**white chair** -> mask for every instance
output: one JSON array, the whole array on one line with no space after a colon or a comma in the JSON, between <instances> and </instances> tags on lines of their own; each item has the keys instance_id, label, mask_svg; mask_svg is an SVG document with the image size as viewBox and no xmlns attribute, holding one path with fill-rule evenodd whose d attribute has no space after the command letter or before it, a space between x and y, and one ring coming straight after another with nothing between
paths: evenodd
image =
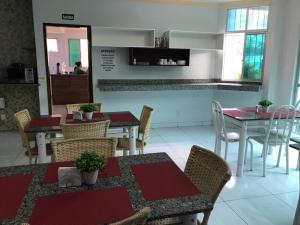
<instances>
[{"instance_id":1,"label":"white chair","mask_svg":"<svg viewBox=\"0 0 300 225\"><path fill-rule=\"evenodd\" d=\"M290 141L297 143L295 144L290 144L290 148L291 147L299 151L300 152L299 145L300 147L300 120L295 119L294 128L291 134ZM298 110L300 110L300 101L298 101L295 105L295 109ZM298 169L299 169L300 153L299 153L298 157L297 168ZM278 167L280 162L280 161L278 161L277 164Z\"/></svg>"},{"instance_id":2,"label":"white chair","mask_svg":"<svg viewBox=\"0 0 300 225\"><path fill-rule=\"evenodd\" d=\"M215 101L212 101L212 113L213 123L215 131L216 136L215 143L215 150L214 148L215 153L221 152L221 141L225 141L225 154L224 159L226 160L227 159L228 149L228 143L231 142L239 142L240 138L240 137L239 133L235 132L227 132L226 125L225 127L225 122L222 108L219 102Z\"/></svg>"},{"instance_id":3,"label":"white chair","mask_svg":"<svg viewBox=\"0 0 300 225\"><path fill-rule=\"evenodd\" d=\"M278 155L278 159L277 161L279 166L282 147L285 144L286 156L286 174L290 173L289 172L289 156L288 152L289 148L289 142L294 123L296 111L294 106L285 105L281 107L273 112L269 121L268 127L262 135L258 136L249 136L247 139L246 150L250 143L251 151L251 170L253 166L253 145L252 141L255 141L263 145L262 156L263 154L263 175L265 178L266 172L266 163L268 152L269 146L275 147L280 146Z\"/></svg>"}]
</instances>

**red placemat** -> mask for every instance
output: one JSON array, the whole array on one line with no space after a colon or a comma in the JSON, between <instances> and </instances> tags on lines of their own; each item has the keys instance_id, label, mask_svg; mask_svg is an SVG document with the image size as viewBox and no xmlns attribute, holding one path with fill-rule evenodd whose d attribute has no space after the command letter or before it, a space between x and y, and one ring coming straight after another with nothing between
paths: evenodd
<instances>
[{"instance_id":1,"label":"red placemat","mask_svg":"<svg viewBox=\"0 0 300 225\"><path fill-rule=\"evenodd\" d=\"M42 118L38 118L32 119L29 125L29 128L46 127L57 126L61 125L60 124L61 117L46 117Z\"/></svg>"},{"instance_id":2,"label":"red placemat","mask_svg":"<svg viewBox=\"0 0 300 225\"><path fill-rule=\"evenodd\" d=\"M118 221L126 218L134 214L127 190L123 187L114 187L116 188L111 188L87 191L68 193L46 196L38 198L30 220L30 225L91 225L106 224Z\"/></svg>"},{"instance_id":3,"label":"red placemat","mask_svg":"<svg viewBox=\"0 0 300 225\"><path fill-rule=\"evenodd\" d=\"M114 113L109 115L111 122L120 122L131 121L135 121L137 120L135 116L129 112L122 112L118 113Z\"/></svg>"},{"instance_id":4,"label":"red placemat","mask_svg":"<svg viewBox=\"0 0 300 225\"><path fill-rule=\"evenodd\" d=\"M58 162L49 164L43 180L44 184L57 183L58 181L58 168L61 167L71 167L75 166L74 162L73 161L69 161L67 162ZM119 166L117 158L113 158L115 157L111 158L108 158L107 164L105 168L98 176L99 178L112 177L117 176L121 176L121 172Z\"/></svg>"},{"instance_id":5,"label":"red placemat","mask_svg":"<svg viewBox=\"0 0 300 225\"><path fill-rule=\"evenodd\" d=\"M256 107L243 107L239 108L239 110L247 112L256 112Z\"/></svg>"},{"instance_id":6,"label":"red placemat","mask_svg":"<svg viewBox=\"0 0 300 225\"><path fill-rule=\"evenodd\" d=\"M11 219L15 217L21 204L26 193L32 180L33 176L32 174L28 174L26 175L6 176L0 177L0 219Z\"/></svg>"},{"instance_id":7,"label":"red placemat","mask_svg":"<svg viewBox=\"0 0 300 225\"><path fill-rule=\"evenodd\" d=\"M66 123L68 124L72 124L85 123L96 122L104 120L104 117L102 113L98 112L94 112L93 115L92 120L87 120L84 116L83 114L83 120L74 120L73 118L73 114L67 114L66 119Z\"/></svg>"},{"instance_id":8,"label":"red placemat","mask_svg":"<svg viewBox=\"0 0 300 225\"><path fill-rule=\"evenodd\" d=\"M174 198L182 196L188 196L193 195L200 194L200 192L197 188L186 176L173 162L164 162L160 163L138 164L131 165L132 169L137 181L139 184L146 200L157 200L170 198Z\"/></svg>"},{"instance_id":9,"label":"red placemat","mask_svg":"<svg viewBox=\"0 0 300 225\"><path fill-rule=\"evenodd\" d=\"M232 117L246 117L251 116L246 112L238 110L224 110L224 112L223 110L224 114Z\"/></svg>"}]
</instances>

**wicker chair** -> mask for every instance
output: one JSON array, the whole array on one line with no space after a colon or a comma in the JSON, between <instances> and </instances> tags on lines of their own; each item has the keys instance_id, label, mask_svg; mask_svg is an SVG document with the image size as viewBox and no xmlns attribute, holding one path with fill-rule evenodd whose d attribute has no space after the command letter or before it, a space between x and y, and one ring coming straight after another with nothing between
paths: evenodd
<instances>
[{"instance_id":1,"label":"wicker chair","mask_svg":"<svg viewBox=\"0 0 300 225\"><path fill-rule=\"evenodd\" d=\"M207 194L209 197L211 202L215 204L216 198L217 199L220 192L231 176L231 171L227 163L221 157L214 153L198 146L194 145L192 148L185 167L184 172L189 179L196 185L201 192ZM148 222L152 225L163 224L175 224L181 223L180 218L174 217L175 218L170 218ZM211 212L205 212L204 217L202 222L198 221L198 224L207 225L209 217Z\"/></svg>"},{"instance_id":2,"label":"wicker chair","mask_svg":"<svg viewBox=\"0 0 300 225\"><path fill-rule=\"evenodd\" d=\"M95 105L97 109L96 112L100 112L101 110L101 103L79 103L77 104L67 104L66 106L67 112L68 114L72 114L73 111L79 111L81 106L88 104L90 104Z\"/></svg>"},{"instance_id":3,"label":"wicker chair","mask_svg":"<svg viewBox=\"0 0 300 225\"><path fill-rule=\"evenodd\" d=\"M142 209L141 210L132 216L121 221L114 223L110 224L113 225L141 225L145 224L151 212L151 209L148 207Z\"/></svg>"},{"instance_id":4,"label":"wicker chair","mask_svg":"<svg viewBox=\"0 0 300 225\"><path fill-rule=\"evenodd\" d=\"M29 124L31 120L31 118L28 110L26 109L25 109L14 114L14 118L16 122L18 130L21 136L22 140L22 145L26 150L25 154L29 157L29 164L33 163L32 162L32 159L35 158L35 164L37 161L38 151L35 136L34 134L25 133L25 129ZM52 152L50 144L46 144L47 155L52 155Z\"/></svg>"},{"instance_id":5,"label":"wicker chair","mask_svg":"<svg viewBox=\"0 0 300 225\"><path fill-rule=\"evenodd\" d=\"M115 138L76 138L78 139L73 139L55 140L51 142L51 144L53 151L54 160L55 162L62 161L73 161L78 158L80 157L81 153L85 152L86 151L93 151L106 157L113 157L115 154L116 147L117 143L117 139Z\"/></svg>"},{"instance_id":6,"label":"wicker chair","mask_svg":"<svg viewBox=\"0 0 300 225\"><path fill-rule=\"evenodd\" d=\"M68 124L61 124L62 132L65 139L76 138L97 138L106 137L108 126L109 128L110 120L105 120L107 121L94 122L88 123Z\"/></svg>"},{"instance_id":7,"label":"wicker chair","mask_svg":"<svg viewBox=\"0 0 300 225\"><path fill-rule=\"evenodd\" d=\"M136 148L138 149L139 153L139 154L143 154L144 147L146 146L148 140L150 135L150 131L152 116L154 111L153 108L146 106L144 106L140 117L140 124L138 132L138 137L136 140ZM123 137L124 138L119 138L118 141L117 150L129 150L129 138Z\"/></svg>"}]
</instances>

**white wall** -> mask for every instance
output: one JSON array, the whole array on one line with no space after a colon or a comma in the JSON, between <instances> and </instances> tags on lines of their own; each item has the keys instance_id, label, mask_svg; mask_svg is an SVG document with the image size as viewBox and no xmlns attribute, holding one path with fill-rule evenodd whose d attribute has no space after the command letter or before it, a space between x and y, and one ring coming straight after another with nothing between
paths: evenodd
<instances>
[{"instance_id":1,"label":"white wall","mask_svg":"<svg viewBox=\"0 0 300 225\"><path fill-rule=\"evenodd\" d=\"M283 3L287 5L283 9L284 17L280 53L279 59L278 70L277 85L275 86L276 96L277 102L281 104L287 104L291 102L293 93L294 81L296 66L297 56L299 45L300 16L300 0L289 0Z\"/></svg>"},{"instance_id":2,"label":"white wall","mask_svg":"<svg viewBox=\"0 0 300 225\"><path fill-rule=\"evenodd\" d=\"M157 91L135 92L100 92L97 86L97 79L162 79L185 78L198 78L202 79L213 78L220 78L221 70L218 66L221 61L220 57L215 57L216 52L191 52L191 66L179 68L143 67L132 67L128 65L128 54L126 49L118 48L116 51L119 58L119 72L111 73L101 73L99 66L99 48L93 48L94 102L103 102L103 111L130 110L138 116L144 103L153 106L156 110L153 122L156 126L167 126L197 124L202 124L210 122L210 103L213 98L224 101L225 106L231 104L235 106L248 105L258 101L261 93L243 92L243 98L240 102L240 92L204 90L192 91ZM50 1L44 0L33 0L34 21L37 52L40 89L41 114L48 114L47 104L43 37L42 26L43 22L52 23L70 23L86 25L112 27L147 28L155 28L157 37L167 30L175 29L180 30L192 30L206 32L218 32L220 28L219 22L225 18L219 18L220 9L216 8L203 8L181 5L162 3L147 3L142 1L128 0L54 0ZM61 21L61 13L75 13L75 21Z\"/></svg>"}]
</instances>

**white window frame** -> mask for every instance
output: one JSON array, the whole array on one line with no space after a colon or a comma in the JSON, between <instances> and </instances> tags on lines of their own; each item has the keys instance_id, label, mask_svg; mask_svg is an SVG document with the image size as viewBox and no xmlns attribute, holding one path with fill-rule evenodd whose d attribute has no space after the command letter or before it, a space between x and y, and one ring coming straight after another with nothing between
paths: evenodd
<instances>
[{"instance_id":1,"label":"white window frame","mask_svg":"<svg viewBox=\"0 0 300 225\"><path fill-rule=\"evenodd\" d=\"M245 56L246 40L247 34L259 34L264 33L266 38L265 43L263 58L262 73L262 75L261 80L243 79L239 80L235 79L235 80L224 79L224 70L222 70L222 80L231 81L250 82L262 82L263 80L264 75L265 59L267 42L267 38L269 27L269 12L270 6L268 5L261 5L257 6L239 7L233 8L229 8L225 11L227 11L226 16L226 25L225 36L229 33L244 33L244 47L243 51L242 70L242 78L244 74L244 62ZM248 21L249 9L255 8L259 8L260 7L268 7L268 18L267 25L266 29L247 30L248 25ZM228 31L229 10L237 10L239 9L247 9L246 20L245 26L245 30ZM224 66L224 59L223 57L223 68Z\"/></svg>"}]
</instances>

